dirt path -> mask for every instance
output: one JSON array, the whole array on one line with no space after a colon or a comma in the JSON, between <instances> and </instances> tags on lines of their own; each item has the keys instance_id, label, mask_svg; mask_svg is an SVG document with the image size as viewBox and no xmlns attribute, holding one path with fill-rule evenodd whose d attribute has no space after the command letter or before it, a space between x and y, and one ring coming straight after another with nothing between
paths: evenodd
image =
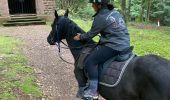
<instances>
[{"instance_id":1,"label":"dirt path","mask_svg":"<svg viewBox=\"0 0 170 100\"><path fill-rule=\"evenodd\" d=\"M25 46L22 49L23 53L25 54L28 59L29 65L33 67L38 78L39 85L41 86L45 95L51 100L79 100L75 98L75 97L77 89L77 84L73 72L74 66L66 63L59 59L57 52L57 48L54 46L49 46L49 45L46 41L46 37L47 37L50 30L50 26L44 26L39 25L41 26L32 26L12 27L0 27L0 35L13 36L18 38L22 40ZM62 56L67 60L71 62L73 62L73 60L72 56L69 51L70 50L66 50L62 49Z\"/></svg>"}]
</instances>

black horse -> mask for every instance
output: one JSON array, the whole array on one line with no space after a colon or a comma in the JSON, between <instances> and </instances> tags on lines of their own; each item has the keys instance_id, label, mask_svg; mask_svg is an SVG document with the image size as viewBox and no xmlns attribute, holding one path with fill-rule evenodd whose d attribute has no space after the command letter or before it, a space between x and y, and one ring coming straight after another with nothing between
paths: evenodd
<instances>
[{"instance_id":1,"label":"black horse","mask_svg":"<svg viewBox=\"0 0 170 100\"><path fill-rule=\"evenodd\" d=\"M120 82L116 87L112 87L112 88L99 84L99 92L101 96L108 100L170 100L170 61L159 56L153 55L148 55L144 56L140 56L136 57L129 63L125 72L124 73ZM49 35L47 39L47 40L50 45L55 45L56 41L57 42L59 43L62 39L66 39L69 49L70 47L71 52L75 59L77 58L82 48L88 44L92 44L95 42L91 41L76 41L72 38L77 34L75 33L84 33L84 31L68 18L68 12L66 12L64 16L58 16L57 12L55 10L55 17L54 21L52 25L52 30ZM83 71L75 67L74 73L75 72L76 79L78 80L86 82L86 79L81 77L85 77L85 74L81 74L83 73Z\"/></svg>"}]
</instances>

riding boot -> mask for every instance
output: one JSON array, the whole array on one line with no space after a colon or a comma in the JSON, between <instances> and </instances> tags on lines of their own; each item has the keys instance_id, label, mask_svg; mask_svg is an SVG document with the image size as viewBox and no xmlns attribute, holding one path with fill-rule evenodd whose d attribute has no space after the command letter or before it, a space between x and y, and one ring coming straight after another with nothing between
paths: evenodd
<instances>
[{"instance_id":1,"label":"riding boot","mask_svg":"<svg viewBox=\"0 0 170 100\"><path fill-rule=\"evenodd\" d=\"M98 99L98 90L97 92L98 86L98 80L89 80L89 86L84 92L84 98L87 98Z\"/></svg>"},{"instance_id":2,"label":"riding boot","mask_svg":"<svg viewBox=\"0 0 170 100\"><path fill-rule=\"evenodd\" d=\"M77 92L76 97L82 99L84 94L84 90L88 87L86 86L82 87L79 87L79 90Z\"/></svg>"}]
</instances>

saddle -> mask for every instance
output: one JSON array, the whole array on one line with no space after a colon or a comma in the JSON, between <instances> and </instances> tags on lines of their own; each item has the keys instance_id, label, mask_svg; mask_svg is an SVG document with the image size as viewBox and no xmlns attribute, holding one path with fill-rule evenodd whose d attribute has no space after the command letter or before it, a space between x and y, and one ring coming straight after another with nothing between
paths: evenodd
<instances>
[{"instance_id":1,"label":"saddle","mask_svg":"<svg viewBox=\"0 0 170 100\"><path fill-rule=\"evenodd\" d=\"M109 87L113 87L117 86L121 79L125 70L126 70L126 68L129 63L134 57L136 55L132 54L133 46L124 51L120 53L116 56L111 58L102 65L102 68L99 64L100 68L99 66L99 84ZM95 47L85 47L87 48L83 48L80 54L75 63L75 66L80 69L83 69L84 67L84 62L86 58L90 53L93 49Z\"/></svg>"},{"instance_id":2,"label":"saddle","mask_svg":"<svg viewBox=\"0 0 170 100\"><path fill-rule=\"evenodd\" d=\"M103 68L102 66L99 70L99 76L100 74L99 79L99 84L109 87L116 87L119 83L127 67L127 66L130 62L135 56L134 54L129 54L129 58L123 61L118 61L117 62L116 57L114 57L110 59L103 64Z\"/></svg>"}]
</instances>

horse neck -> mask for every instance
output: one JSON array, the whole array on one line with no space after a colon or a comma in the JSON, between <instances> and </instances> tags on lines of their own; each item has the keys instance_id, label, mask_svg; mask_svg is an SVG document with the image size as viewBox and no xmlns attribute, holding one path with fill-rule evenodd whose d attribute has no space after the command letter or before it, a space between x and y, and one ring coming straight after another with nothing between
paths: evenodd
<instances>
[{"instance_id":1,"label":"horse neck","mask_svg":"<svg viewBox=\"0 0 170 100\"><path fill-rule=\"evenodd\" d=\"M79 41L76 41L72 38L78 33L85 33L85 31L83 30L72 21L68 19L66 22L65 30L66 32L65 31L66 35L66 40L68 44L68 45L70 48L70 50L75 60L78 56L79 56L80 52L81 51L84 44L83 43Z\"/></svg>"}]
</instances>

